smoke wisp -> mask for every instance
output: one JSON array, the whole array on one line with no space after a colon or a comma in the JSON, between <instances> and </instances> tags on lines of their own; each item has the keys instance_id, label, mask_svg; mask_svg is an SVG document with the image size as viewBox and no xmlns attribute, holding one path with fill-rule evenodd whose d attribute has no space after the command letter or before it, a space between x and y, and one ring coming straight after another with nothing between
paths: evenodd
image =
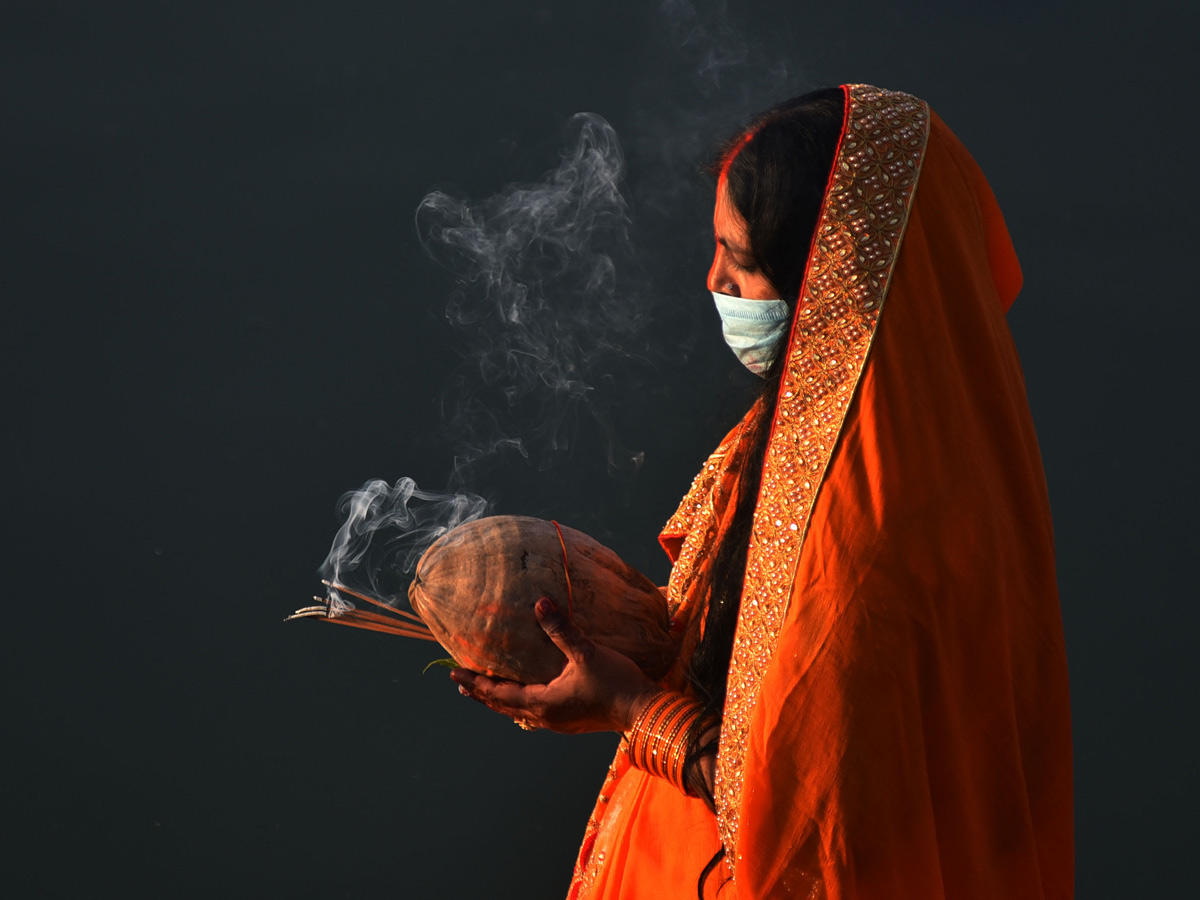
<instances>
[{"instance_id":1,"label":"smoke wisp","mask_svg":"<svg viewBox=\"0 0 1200 900\"><path fill-rule=\"evenodd\" d=\"M630 373L646 363L646 311L620 274L634 262L629 204L622 190L624 156L614 128L597 114L578 114L569 121L567 146L558 164L538 183L513 185L477 204L437 190L424 197L416 212L417 233L426 252L454 276L454 289L444 313L457 334L462 361L441 398L443 425L453 456L447 492L422 491L411 478L372 481L340 498L339 513L344 519L321 571L322 576L395 605L402 597L420 556L441 534L487 513L489 504L477 491L494 482L497 465L509 459L541 472L570 460L582 435L597 448L610 475L624 480L636 476L643 455L625 448L610 417L620 386L628 386ZM353 601L330 590L330 614L353 607Z\"/></svg>"},{"instance_id":2,"label":"smoke wisp","mask_svg":"<svg viewBox=\"0 0 1200 900\"><path fill-rule=\"evenodd\" d=\"M746 123L748 114L803 91L804 80L793 63L761 41L752 38L732 19L726 1L661 0L656 14L664 42L674 48L673 54L664 54L662 69L648 74L646 87L639 93L648 99L640 108L629 146L638 174L635 193L638 212L646 222L645 232L653 238L679 239L667 222L704 221L703 208L711 209L711 188L702 186L696 174L720 142Z\"/></svg>"},{"instance_id":3,"label":"smoke wisp","mask_svg":"<svg viewBox=\"0 0 1200 900\"><path fill-rule=\"evenodd\" d=\"M324 576L393 603L399 599L422 552L443 533L489 511L479 492L509 481L508 462L539 473L578 459L581 445L617 480L632 481L643 464L643 454L626 447L615 424L618 412L638 405L635 394L648 375L661 382L662 369L679 367L697 344L703 306L688 299L702 297L703 253L712 194L695 177L707 150L751 109L795 92L796 82L782 58L774 58L732 24L724 1L662 0L657 14L667 43L676 49L669 72L646 76L632 145L639 173L632 192L648 225L641 249L655 257L653 269L641 268L634 248L630 193L624 184L626 159L614 128L601 116L582 112L568 122L566 146L557 165L536 183L512 185L477 203L442 190L428 193L416 209L415 224L422 247L453 278L454 288L444 310L463 358L441 397L442 426L453 457L446 494L419 490L412 479L373 481L343 496L338 506L344 520L321 571ZM655 391L664 401L678 392L659 384ZM351 601L330 592L330 610ZM682 223L696 223L697 232L679 229Z\"/></svg>"},{"instance_id":4,"label":"smoke wisp","mask_svg":"<svg viewBox=\"0 0 1200 900\"><path fill-rule=\"evenodd\" d=\"M319 571L325 580L361 591L392 605L398 605L406 596L407 587L421 554L441 536L457 526L485 515L488 504L483 497L466 492L442 493L420 490L411 478L401 478L393 486L382 480L369 481L356 491L347 492L338 501L338 510L344 521L334 539L330 552ZM329 595L330 616L354 607L354 602L330 588Z\"/></svg>"},{"instance_id":5,"label":"smoke wisp","mask_svg":"<svg viewBox=\"0 0 1200 900\"><path fill-rule=\"evenodd\" d=\"M559 465L572 455L582 427L587 426L603 447L610 476L632 479L642 463L641 454L624 448L609 417L621 374L647 362L646 313L627 273L634 263L629 203L622 189L624 156L614 128L598 114L581 113L570 119L568 145L557 167L539 183L514 185L478 204L438 191L428 194L417 208L416 223L423 249L454 276L456 286L445 315L458 332L465 361L443 398L443 415L455 457L454 486L476 485L484 468L503 454L518 454L540 471Z\"/></svg>"}]
</instances>

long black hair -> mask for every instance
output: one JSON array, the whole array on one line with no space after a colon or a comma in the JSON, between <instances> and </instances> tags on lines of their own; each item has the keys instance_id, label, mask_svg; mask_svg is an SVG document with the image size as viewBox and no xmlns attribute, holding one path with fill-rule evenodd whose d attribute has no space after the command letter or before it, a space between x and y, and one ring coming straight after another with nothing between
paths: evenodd
<instances>
[{"instance_id":1,"label":"long black hair","mask_svg":"<svg viewBox=\"0 0 1200 900\"><path fill-rule=\"evenodd\" d=\"M746 223L752 263L764 274L795 313L807 265L810 248L843 127L844 95L841 88L828 88L801 95L769 109L721 147L708 171L719 179L723 173L732 204ZM706 705L701 721L719 719L724 709L728 672L745 573L748 546L785 355L780 353L768 371L762 388L762 413L744 436L746 459L735 497L733 517L709 568L702 636L690 661L687 675L691 688ZM690 736L686 770L690 787L715 810L715 801L699 772L700 757L715 750L716 738L702 744L701 729L695 728ZM703 870L697 890L702 900L705 880L724 855L723 848ZM701 617L697 616L691 627L699 627Z\"/></svg>"}]
</instances>

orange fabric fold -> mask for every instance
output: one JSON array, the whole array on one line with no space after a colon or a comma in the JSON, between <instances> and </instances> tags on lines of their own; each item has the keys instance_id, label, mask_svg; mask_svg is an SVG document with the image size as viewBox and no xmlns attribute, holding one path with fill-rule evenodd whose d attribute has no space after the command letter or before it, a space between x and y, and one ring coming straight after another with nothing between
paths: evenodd
<instances>
[{"instance_id":1,"label":"orange fabric fold","mask_svg":"<svg viewBox=\"0 0 1200 900\"><path fill-rule=\"evenodd\" d=\"M753 703L739 697L748 717L738 775L737 810L720 809L724 822L735 822L729 864L709 880L708 896L730 875L721 897L739 900L791 897L867 900L1066 898L1073 896L1072 772L1066 656L1055 579L1052 526L1043 470L1019 362L1003 316L1022 284L1020 269L998 205L974 160L945 125L931 115L922 168L874 336L808 519L774 644ZM585 837L571 896L581 898L694 898L700 871L721 845L714 814L667 783L630 769L619 751ZM662 538L675 560L669 597L679 617L701 610L704 567L728 522L726 504L743 465L735 430L701 473ZM806 338L794 328L789 353Z\"/></svg>"},{"instance_id":2,"label":"orange fabric fold","mask_svg":"<svg viewBox=\"0 0 1200 900\"><path fill-rule=\"evenodd\" d=\"M811 878L831 898L1066 898L1073 894L1071 752L1066 663L1053 560L1053 536L1043 470L1017 356L1002 314L1020 284L1020 272L996 203L968 152L935 118L915 202L875 341L811 519L784 627L763 686L745 766L736 897L803 896Z\"/></svg>"}]
</instances>

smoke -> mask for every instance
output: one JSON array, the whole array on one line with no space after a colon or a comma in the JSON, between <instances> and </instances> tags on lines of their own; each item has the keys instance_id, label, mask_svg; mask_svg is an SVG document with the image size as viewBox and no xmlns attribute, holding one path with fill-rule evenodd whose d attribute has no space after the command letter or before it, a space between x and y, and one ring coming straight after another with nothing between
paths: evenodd
<instances>
[{"instance_id":1,"label":"smoke","mask_svg":"<svg viewBox=\"0 0 1200 900\"><path fill-rule=\"evenodd\" d=\"M443 415L455 458L454 485L471 486L498 456L518 454L539 471L555 467L572 457L581 429L588 426L603 450L609 475L623 479L635 477L644 457L624 447L609 416L619 387L639 365L648 363L646 333L647 311L633 285L634 255L629 204L623 190L624 156L614 128L598 114L579 113L568 122L568 142L557 167L537 183L512 185L478 204L436 190L423 199L416 212L417 231L425 251L455 277L455 290L446 308L446 319L454 326L465 361L443 399Z\"/></svg>"},{"instance_id":2,"label":"smoke","mask_svg":"<svg viewBox=\"0 0 1200 900\"><path fill-rule=\"evenodd\" d=\"M697 175L719 144L746 124L749 115L811 87L788 58L752 37L732 19L725 0L701 3L684 0L661 0L657 22L664 40L676 52L663 55L661 68L648 74L630 145L630 155L639 174L635 187L636 204L647 234L678 238L678 230L669 228L667 222L693 221L706 205L711 213L711 188L703 187Z\"/></svg>"},{"instance_id":3,"label":"smoke","mask_svg":"<svg viewBox=\"0 0 1200 900\"><path fill-rule=\"evenodd\" d=\"M689 0L662 0L659 12L668 37L679 53L679 61L690 68L690 77L676 80L679 85L711 100L723 97L748 101L750 105L742 104L739 111L743 114L761 106L764 98L762 91L788 87L792 77L787 59L771 50L764 42L750 38L731 18L726 0L716 0L699 6Z\"/></svg>"},{"instance_id":4,"label":"smoke","mask_svg":"<svg viewBox=\"0 0 1200 900\"><path fill-rule=\"evenodd\" d=\"M743 35L729 22L726 4L720 1L707 15L702 15L689 0L664 0L661 5L662 16L675 45L685 51L690 51L695 58L697 80L709 88L719 88L724 74L746 66L750 53L750 47Z\"/></svg>"},{"instance_id":5,"label":"smoke","mask_svg":"<svg viewBox=\"0 0 1200 900\"><path fill-rule=\"evenodd\" d=\"M710 148L745 119L746 112L797 92L797 80L781 58L775 58L731 23L724 0L700 8L688 0L663 0L658 11L666 42L678 52L661 54L642 83L631 146L639 176L630 190L625 186L626 159L614 128L601 116L582 112L568 121L566 145L557 166L536 183L511 185L478 203L440 190L429 193L416 209L415 222L422 248L453 277L454 288L444 310L463 360L441 396L442 423L451 458L446 493L419 490L413 480L372 481L340 498L343 521L320 573L392 603L399 599L422 552L443 533L490 511L480 493L514 477L507 464L542 473L578 459L581 444L617 481L631 482L645 461L642 452L627 448L616 423L625 409L647 410L646 386L652 378L658 404L669 409L684 391L662 384L665 373L679 370L711 321L700 313L708 227L712 197L696 175ZM634 246L631 196L635 198L643 231L641 249L655 264L643 267ZM353 604L331 590L330 612Z\"/></svg>"},{"instance_id":6,"label":"smoke","mask_svg":"<svg viewBox=\"0 0 1200 900\"><path fill-rule=\"evenodd\" d=\"M453 457L446 493L419 490L411 478L372 481L340 498L338 510L344 521L320 570L324 577L392 603L399 601L421 554L443 533L485 514L490 504L477 492L495 478L497 464L513 460L542 472L570 460L582 434L595 444L610 476L632 480L643 462L642 454L625 448L610 417L621 387L630 387L632 373L649 362L646 353L647 309L620 275L634 263L629 205L621 187L625 160L615 131L600 115L578 114L569 121L567 145L556 168L535 184L512 185L478 204L437 190L424 197L416 212L417 233L426 252L453 275L456 286L444 310L464 359L441 397L443 424ZM332 589L328 594L331 615L354 604Z\"/></svg>"},{"instance_id":7,"label":"smoke","mask_svg":"<svg viewBox=\"0 0 1200 900\"><path fill-rule=\"evenodd\" d=\"M339 499L338 510L344 521L334 539L330 552L319 571L324 580L356 589L394 605L402 599L420 556L434 541L453 528L483 516L489 506L483 497L469 493L441 493L420 490L411 478L400 478L393 487L383 480L369 481L358 490L348 492ZM329 592L331 616L355 605L332 588Z\"/></svg>"}]
</instances>

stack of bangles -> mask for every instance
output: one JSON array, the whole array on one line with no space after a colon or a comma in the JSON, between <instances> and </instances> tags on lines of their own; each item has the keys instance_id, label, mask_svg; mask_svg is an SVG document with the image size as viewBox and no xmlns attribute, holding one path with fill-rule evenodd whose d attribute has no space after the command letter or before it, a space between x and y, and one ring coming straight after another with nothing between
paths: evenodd
<instances>
[{"instance_id":1,"label":"stack of bangles","mask_svg":"<svg viewBox=\"0 0 1200 900\"><path fill-rule=\"evenodd\" d=\"M668 780L686 794L694 795L685 781L684 766L691 737L700 726L703 705L677 692L664 690L650 700L626 735L628 758L634 767Z\"/></svg>"}]
</instances>

